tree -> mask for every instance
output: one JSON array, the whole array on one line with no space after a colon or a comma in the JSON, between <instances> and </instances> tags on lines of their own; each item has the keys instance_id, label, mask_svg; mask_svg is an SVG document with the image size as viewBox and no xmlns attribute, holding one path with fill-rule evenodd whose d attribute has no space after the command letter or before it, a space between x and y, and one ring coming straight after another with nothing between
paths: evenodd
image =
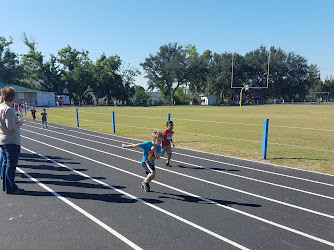
<instances>
[{"instance_id":1,"label":"tree","mask_svg":"<svg viewBox=\"0 0 334 250\"><path fill-rule=\"evenodd\" d=\"M111 89L115 88L114 84L115 72L118 68L120 63L119 61L119 57L107 57L104 53L96 60L96 64L92 65L93 78L91 83L90 84L91 89L92 89L95 96L98 100L101 97L105 97L109 94Z\"/></svg>"},{"instance_id":2,"label":"tree","mask_svg":"<svg viewBox=\"0 0 334 250\"><path fill-rule=\"evenodd\" d=\"M136 102L137 102L141 105L142 105L146 106L147 104L148 99L149 101L150 96L149 94L144 91L146 90L144 90L140 88L139 88L137 92L135 94L135 98Z\"/></svg>"},{"instance_id":3,"label":"tree","mask_svg":"<svg viewBox=\"0 0 334 250\"><path fill-rule=\"evenodd\" d=\"M93 66L93 79L90 85L97 99L101 97L107 97L108 103L111 103L112 97L117 99L121 99L125 94L122 77L119 72L122 61L118 55L110 56L108 57L103 53Z\"/></svg>"},{"instance_id":4,"label":"tree","mask_svg":"<svg viewBox=\"0 0 334 250\"><path fill-rule=\"evenodd\" d=\"M190 95L188 94L190 93L187 94L184 87L180 87L176 90L175 95L175 103L178 104L186 104L192 99Z\"/></svg>"},{"instance_id":5,"label":"tree","mask_svg":"<svg viewBox=\"0 0 334 250\"><path fill-rule=\"evenodd\" d=\"M36 50L36 44L37 44L34 39L28 39L27 35L24 32L23 37L23 42L28 48L28 52L22 56L22 65L24 73L24 77L23 81L26 82L29 87L35 89L40 89L40 84L44 82L42 81L43 77L43 57L42 53Z\"/></svg>"},{"instance_id":6,"label":"tree","mask_svg":"<svg viewBox=\"0 0 334 250\"><path fill-rule=\"evenodd\" d=\"M10 37L8 41L5 37L0 36L0 81L11 84L16 84L20 85L20 81L23 73L22 68L19 64L19 59L17 55L13 52L11 51L10 46L13 42L13 39Z\"/></svg>"},{"instance_id":7,"label":"tree","mask_svg":"<svg viewBox=\"0 0 334 250\"><path fill-rule=\"evenodd\" d=\"M323 91L326 92L332 92L333 95L334 93L334 77L332 74L331 76L326 78L324 82L324 84Z\"/></svg>"},{"instance_id":8,"label":"tree","mask_svg":"<svg viewBox=\"0 0 334 250\"><path fill-rule=\"evenodd\" d=\"M244 57L248 67L247 68L247 75L246 79L245 86L254 87L258 86L261 87L266 87L267 83L267 75L268 71L267 67L268 63L268 55L269 53L266 49L266 47L262 45L260 48L253 51L247 53Z\"/></svg>"},{"instance_id":9,"label":"tree","mask_svg":"<svg viewBox=\"0 0 334 250\"><path fill-rule=\"evenodd\" d=\"M300 98L302 93L307 91L309 89L308 74L308 69L307 60L303 57L299 55L297 55L293 52L289 52L287 55L287 66L288 70L286 78L287 86L285 94L289 100L294 98L296 99Z\"/></svg>"},{"instance_id":10,"label":"tree","mask_svg":"<svg viewBox=\"0 0 334 250\"><path fill-rule=\"evenodd\" d=\"M308 74L309 88L309 92L319 92L323 91L323 84L320 77L320 71L317 65L313 64L311 64L308 69Z\"/></svg>"},{"instance_id":11,"label":"tree","mask_svg":"<svg viewBox=\"0 0 334 250\"><path fill-rule=\"evenodd\" d=\"M29 48L28 52L22 56L22 63L24 71L24 81L26 81L29 86L34 89L39 89L39 84L41 83L43 68L43 57L42 53L36 50L36 44L37 44L33 38L29 40L26 34L24 32L23 36L23 40L24 44Z\"/></svg>"},{"instance_id":12,"label":"tree","mask_svg":"<svg viewBox=\"0 0 334 250\"><path fill-rule=\"evenodd\" d=\"M156 88L162 92L164 96L170 96L170 101L173 102L174 100L174 94L178 87L188 82L189 82L189 76L187 58L187 54L183 47L176 44L169 43L169 44L161 46L158 53L154 56L150 54L150 56L145 59L145 62L140 64L143 68L146 73L145 77L149 79L148 82L148 89L153 90Z\"/></svg>"},{"instance_id":13,"label":"tree","mask_svg":"<svg viewBox=\"0 0 334 250\"><path fill-rule=\"evenodd\" d=\"M245 60L247 64L247 85L253 87L266 87L268 82L268 89L263 89L264 93L268 96L276 98L287 98L287 93L286 89L290 82L287 81L289 68L287 62L287 56L285 52L279 48L277 49L273 47L270 48L270 54L266 47L262 45L260 48L250 52L245 55ZM269 59L269 79L268 76L268 61ZM249 93L255 93L255 91L249 91ZM252 95L248 95L252 98Z\"/></svg>"},{"instance_id":14,"label":"tree","mask_svg":"<svg viewBox=\"0 0 334 250\"><path fill-rule=\"evenodd\" d=\"M192 92L199 94L205 93L207 90L207 80L209 72L210 63L212 62L212 58L211 51L207 50L200 56L195 47L196 46L192 46L186 50L189 56L188 60L189 68L189 83L190 81L189 87Z\"/></svg>"},{"instance_id":15,"label":"tree","mask_svg":"<svg viewBox=\"0 0 334 250\"><path fill-rule=\"evenodd\" d=\"M32 39L28 39L27 35L24 32L23 38L23 42L29 49L27 53L22 56L22 66L24 70L24 81L27 82L28 86L35 89L42 89L40 90L55 92L59 94L63 94L65 87L65 82L62 80L63 76L63 71L58 67L60 66L57 62L57 58L51 54L48 61L44 62L44 57L41 52L36 50L36 42Z\"/></svg>"},{"instance_id":16,"label":"tree","mask_svg":"<svg viewBox=\"0 0 334 250\"><path fill-rule=\"evenodd\" d=\"M65 82L66 91L67 91L72 99L79 101L84 98L84 95L89 85L91 84L93 75L92 72L92 63L88 56L89 52L84 50L80 51L73 49L69 45L58 52L58 63L62 64L62 72L63 72L61 80Z\"/></svg>"},{"instance_id":17,"label":"tree","mask_svg":"<svg viewBox=\"0 0 334 250\"><path fill-rule=\"evenodd\" d=\"M307 60L303 57L292 52L286 53L282 50L271 47L270 50L269 86L266 90L268 97L279 98L292 99L300 97L300 94L307 91L309 85L307 80L308 76L308 69ZM247 85L255 87L257 86L262 87L266 86L267 74L268 56L269 52L267 51L265 46L261 46L260 48L246 54L245 57L248 69L246 70L247 74Z\"/></svg>"},{"instance_id":18,"label":"tree","mask_svg":"<svg viewBox=\"0 0 334 250\"><path fill-rule=\"evenodd\" d=\"M140 75L140 71L138 69L129 67L125 68L123 64L123 68L121 72L121 73L123 88L122 92L121 99L127 101L135 95L135 87L134 89L135 81L135 77L139 75Z\"/></svg>"},{"instance_id":19,"label":"tree","mask_svg":"<svg viewBox=\"0 0 334 250\"><path fill-rule=\"evenodd\" d=\"M229 103L232 103L234 98L233 94L237 94L240 89L231 89L232 69L232 54L227 52L220 54L214 53L212 59L209 69L209 75L207 79L207 93L216 95L220 97L221 103L224 103L224 100L227 99ZM246 78L245 70L246 66L243 57L236 53L233 56L233 87L241 87L245 86Z\"/></svg>"},{"instance_id":20,"label":"tree","mask_svg":"<svg viewBox=\"0 0 334 250\"><path fill-rule=\"evenodd\" d=\"M43 74L42 75L43 80L44 81L40 82L41 86L41 90L45 91L54 92L58 94L63 94L65 90L65 83L62 79L63 77L63 73L61 69L60 71L59 64L57 64L57 57L51 54L50 56L50 60L49 60L43 64L42 69Z\"/></svg>"},{"instance_id":21,"label":"tree","mask_svg":"<svg viewBox=\"0 0 334 250\"><path fill-rule=\"evenodd\" d=\"M330 97L332 100L334 93L334 76L332 75L328 77L327 76L324 82L322 83L321 81L321 84L318 89L320 89L317 91L322 92L329 92L331 93L331 97Z\"/></svg>"}]
</instances>

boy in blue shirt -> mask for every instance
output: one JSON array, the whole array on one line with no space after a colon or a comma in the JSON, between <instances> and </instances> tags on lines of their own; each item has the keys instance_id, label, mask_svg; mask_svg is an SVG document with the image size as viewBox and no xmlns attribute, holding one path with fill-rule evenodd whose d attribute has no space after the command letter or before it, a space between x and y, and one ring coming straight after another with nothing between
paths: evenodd
<instances>
[{"instance_id":1,"label":"boy in blue shirt","mask_svg":"<svg viewBox=\"0 0 334 250\"><path fill-rule=\"evenodd\" d=\"M44 107L42 114L41 112L42 124L44 130L45 126L47 127L45 128L48 128L47 123L47 115L46 110Z\"/></svg>"},{"instance_id":2,"label":"boy in blue shirt","mask_svg":"<svg viewBox=\"0 0 334 250\"><path fill-rule=\"evenodd\" d=\"M141 147L143 150L142 166L145 170L147 175L141 186L146 192L149 192L150 190L149 182L153 180L156 174L155 167L154 168L155 163L155 159L159 159L161 155L161 145L163 137L162 133L156 130L152 133L152 141L149 141L136 144L130 144L128 145L122 144L123 149L124 148L130 148Z\"/></svg>"}]
</instances>

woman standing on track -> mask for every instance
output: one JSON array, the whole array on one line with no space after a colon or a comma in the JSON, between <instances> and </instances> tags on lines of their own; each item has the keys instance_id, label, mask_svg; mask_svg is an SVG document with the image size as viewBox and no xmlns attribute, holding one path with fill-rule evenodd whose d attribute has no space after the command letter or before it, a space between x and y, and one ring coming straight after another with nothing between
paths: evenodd
<instances>
[{"instance_id":1,"label":"woman standing on track","mask_svg":"<svg viewBox=\"0 0 334 250\"><path fill-rule=\"evenodd\" d=\"M8 194L20 194L24 192L24 190L17 187L14 181L15 174L21 147L20 132L20 127L24 122L24 120L17 117L13 108L16 93L13 87L4 87L1 91L1 96L4 102L0 104L0 133L1 157L4 161L3 166L1 173L2 177L2 182L3 190Z\"/></svg>"}]
</instances>

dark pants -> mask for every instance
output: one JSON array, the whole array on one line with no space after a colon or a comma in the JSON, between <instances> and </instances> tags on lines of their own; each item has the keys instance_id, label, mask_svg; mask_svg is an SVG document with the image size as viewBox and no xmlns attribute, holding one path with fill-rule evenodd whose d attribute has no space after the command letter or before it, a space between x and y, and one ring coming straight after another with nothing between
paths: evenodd
<instances>
[{"instance_id":1,"label":"dark pants","mask_svg":"<svg viewBox=\"0 0 334 250\"><path fill-rule=\"evenodd\" d=\"M17 188L16 183L15 185L14 180L16 169L18 162L20 151L20 145L12 144L9 144L5 145L1 145L2 149L1 150L2 154L1 158L3 158L4 162L2 166L2 170L1 174L2 174L3 187L3 191L8 192L12 192L16 190Z\"/></svg>"}]
</instances>

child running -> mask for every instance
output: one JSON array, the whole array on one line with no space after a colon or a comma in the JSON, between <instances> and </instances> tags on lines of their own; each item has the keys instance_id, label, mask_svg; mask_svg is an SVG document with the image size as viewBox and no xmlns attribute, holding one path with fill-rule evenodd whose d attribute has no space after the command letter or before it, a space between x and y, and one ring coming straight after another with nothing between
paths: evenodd
<instances>
[{"instance_id":1,"label":"child running","mask_svg":"<svg viewBox=\"0 0 334 250\"><path fill-rule=\"evenodd\" d=\"M168 121L166 124L167 128L163 133L162 151L162 154L160 155L164 156L164 153L167 152L167 159L166 166L172 167L170 164L172 153L171 143L172 143L174 148L175 146L175 145L172 139L173 133L174 135L173 128L173 123L172 121Z\"/></svg>"},{"instance_id":2,"label":"child running","mask_svg":"<svg viewBox=\"0 0 334 250\"><path fill-rule=\"evenodd\" d=\"M162 137L163 137L162 133L156 130L152 132L152 141L149 141L136 144L130 144L128 145L122 144L123 149L124 148L130 148L141 147L143 150L142 166L145 170L147 175L141 186L146 192L150 192L150 187L149 182L151 182L154 178L156 174L155 167L154 168L155 163L155 159L159 159L161 154L161 149Z\"/></svg>"},{"instance_id":3,"label":"child running","mask_svg":"<svg viewBox=\"0 0 334 250\"><path fill-rule=\"evenodd\" d=\"M36 115L36 111L34 106L33 105L30 111L32 116L32 118L34 123L35 123Z\"/></svg>"},{"instance_id":4,"label":"child running","mask_svg":"<svg viewBox=\"0 0 334 250\"><path fill-rule=\"evenodd\" d=\"M22 110L23 108L21 104L18 104L18 117L21 118L23 117Z\"/></svg>"},{"instance_id":5,"label":"child running","mask_svg":"<svg viewBox=\"0 0 334 250\"><path fill-rule=\"evenodd\" d=\"M42 120L42 124L44 130L45 127L48 128L47 123L47 116L46 109L43 109L43 112L41 114Z\"/></svg>"}]
</instances>

